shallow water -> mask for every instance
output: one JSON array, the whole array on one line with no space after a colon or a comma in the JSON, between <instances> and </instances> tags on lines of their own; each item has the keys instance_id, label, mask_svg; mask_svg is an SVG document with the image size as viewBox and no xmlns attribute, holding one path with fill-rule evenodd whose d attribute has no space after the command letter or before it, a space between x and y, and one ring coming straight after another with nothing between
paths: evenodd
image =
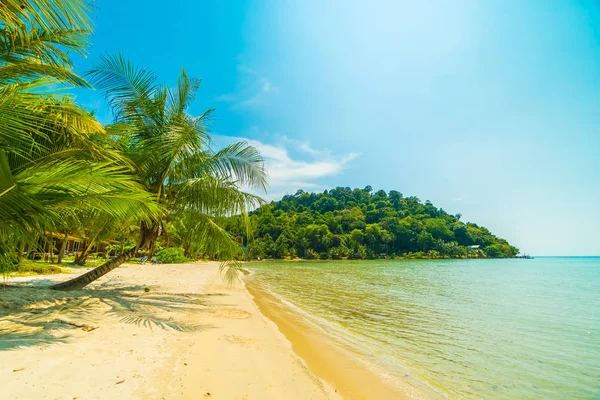
<instances>
[{"instance_id":1,"label":"shallow water","mask_svg":"<svg viewBox=\"0 0 600 400\"><path fill-rule=\"evenodd\" d=\"M401 379L407 374L423 382L446 397L460 399L492 398L497 399L600 399L600 258L557 258L494 260L276 262L253 263L248 265L253 274L252 279L326 332L384 374Z\"/></svg>"}]
</instances>

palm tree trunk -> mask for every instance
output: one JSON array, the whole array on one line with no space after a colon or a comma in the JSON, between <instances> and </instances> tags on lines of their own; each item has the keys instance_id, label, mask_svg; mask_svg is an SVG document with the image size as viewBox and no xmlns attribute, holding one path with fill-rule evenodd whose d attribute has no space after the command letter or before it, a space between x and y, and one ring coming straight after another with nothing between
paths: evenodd
<instances>
[{"instance_id":1,"label":"palm tree trunk","mask_svg":"<svg viewBox=\"0 0 600 400\"><path fill-rule=\"evenodd\" d=\"M61 290L66 291L79 290L111 271L115 269L125 262L134 257L137 251L137 246L122 254L114 258L92 270L80 276L64 282L49 287L54 290Z\"/></svg>"},{"instance_id":2,"label":"palm tree trunk","mask_svg":"<svg viewBox=\"0 0 600 400\"><path fill-rule=\"evenodd\" d=\"M75 264L82 266L85 265L85 261L87 257L88 240L84 238L84 240L81 247L82 249L80 253L76 253L75 258Z\"/></svg>"},{"instance_id":3,"label":"palm tree trunk","mask_svg":"<svg viewBox=\"0 0 600 400\"><path fill-rule=\"evenodd\" d=\"M106 226L110 222L107 219L107 222L103 224L101 228L96 231L94 235L84 241L84 248L80 254L76 256L75 263L82 266L85 265L88 256L98 237L102 232Z\"/></svg>"},{"instance_id":4,"label":"palm tree trunk","mask_svg":"<svg viewBox=\"0 0 600 400\"><path fill-rule=\"evenodd\" d=\"M155 244L155 240L152 240L152 241L149 246L148 249L150 253L150 256L154 256Z\"/></svg>"},{"instance_id":5,"label":"palm tree trunk","mask_svg":"<svg viewBox=\"0 0 600 400\"><path fill-rule=\"evenodd\" d=\"M78 277L72 279L68 281L51 286L50 288L54 290L61 290L68 291L81 289L106 274L115 269L125 262L135 256L139 248L147 248L152 241L157 237L157 231L153 229L149 229L144 222L141 224L140 237L136 246L90 271Z\"/></svg>"},{"instance_id":6,"label":"palm tree trunk","mask_svg":"<svg viewBox=\"0 0 600 400\"><path fill-rule=\"evenodd\" d=\"M44 256L43 261L48 263L49 259L48 253L46 253L47 248L49 251L50 247L50 244L49 244L47 236L44 236L43 252Z\"/></svg>"},{"instance_id":7,"label":"palm tree trunk","mask_svg":"<svg viewBox=\"0 0 600 400\"><path fill-rule=\"evenodd\" d=\"M77 263L79 265L85 265L85 263L89 254L95 243L96 238L97 236L90 240L89 243L84 249L80 255L79 260Z\"/></svg>"},{"instance_id":8,"label":"palm tree trunk","mask_svg":"<svg viewBox=\"0 0 600 400\"><path fill-rule=\"evenodd\" d=\"M49 242L50 252L50 261L53 265L54 263L54 253L55 249L54 242L55 241L54 237L51 237L51 241Z\"/></svg>"},{"instance_id":9,"label":"palm tree trunk","mask_svg":"<svg viewBox=\"0 0 600 400\"><path fill-rule=\"evenodd\" d=\"M68 241L68 234L66 233L65 232L65 236L61 243L58 256L57 264L61 264L64 257L65 251Z\"/></svg>"}]
</instances>

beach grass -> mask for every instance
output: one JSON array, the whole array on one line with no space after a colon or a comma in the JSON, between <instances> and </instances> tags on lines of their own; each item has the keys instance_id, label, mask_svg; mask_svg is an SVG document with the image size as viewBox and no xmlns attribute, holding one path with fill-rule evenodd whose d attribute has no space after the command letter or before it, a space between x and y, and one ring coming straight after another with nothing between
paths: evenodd
<instances>
[{"instance_id":1,"label":"beach grass","mask_svg":"<svg viewBox=\"0 0 600 400\"><path fill-rule=\"evenodd\" d=\"M24 259L17 265L15 270L9 272L9 276L51 275L69 272L69 268L91 268L100 265L106 261L105 259L88 260L84 266L81 266L74 263L73 257L69 258L65 258L61 264L58 264L45 261Z\"/></svg>"},{"instance_id":2,"label":"beach grass","mask_svg":"<svg viewBox=\"0 0 600 400\"><path fill-rule=\"evenodd\" d=\"M16 266L16 270L10 273L11 276L17 276L40 275L48 275L61 273L65 272L64 268L60 265L44 262L29 260L22 260L20 264Z\"/></svg>"}]
</instances>

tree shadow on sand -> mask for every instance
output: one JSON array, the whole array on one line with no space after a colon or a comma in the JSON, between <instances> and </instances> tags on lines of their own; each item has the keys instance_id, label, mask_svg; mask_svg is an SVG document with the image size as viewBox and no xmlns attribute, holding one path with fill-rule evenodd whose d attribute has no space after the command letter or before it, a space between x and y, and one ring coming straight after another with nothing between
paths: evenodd
<instances>
[{"instance_id":1,"label":"tree shadow on sand","mask_svg":"<svg viewBox=\"0 0 600 400\"><path fill-rule=\"evenodd\" d=\"M200 314L218 305L206 301L209 296L218 296L222 294L176 293L162 292L144 292L144 285L125 286L106 283L95 288L69 292L54 291L47 288L53 281L36 281L35 286L25 284L0 287L0 351L22 346L41 345L64 342L75 334L78 329L89 332L102 327L102 324L117 322L132 324L149 329L163 329L181 332L200 331L213 327L199 323Z\"/></svg>"}]
</instances>

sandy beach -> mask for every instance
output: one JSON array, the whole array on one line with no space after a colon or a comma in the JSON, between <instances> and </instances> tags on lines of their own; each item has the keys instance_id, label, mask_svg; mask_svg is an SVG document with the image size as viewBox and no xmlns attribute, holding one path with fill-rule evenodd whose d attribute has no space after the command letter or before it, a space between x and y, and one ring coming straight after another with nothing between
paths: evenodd
<instances>
[{"instance_id":1,"label":"sandy beach","mask_svg":"<svg viewBox=\"0 0 600 400\"><path fill-rule=\"evenodd\" d=\"M0 289L0 379L3 383L0 399L326 399L342 398L334 388L314 374L294 352L290 343L274 323L262 315L242 281L228 287L219 275L217 262L180 265L124 265L83 290L72 292L58 292L40 288L54 281L66 280L70 275L13 278L8 280L6 289Z\"/></svg>"}]
</instances>

